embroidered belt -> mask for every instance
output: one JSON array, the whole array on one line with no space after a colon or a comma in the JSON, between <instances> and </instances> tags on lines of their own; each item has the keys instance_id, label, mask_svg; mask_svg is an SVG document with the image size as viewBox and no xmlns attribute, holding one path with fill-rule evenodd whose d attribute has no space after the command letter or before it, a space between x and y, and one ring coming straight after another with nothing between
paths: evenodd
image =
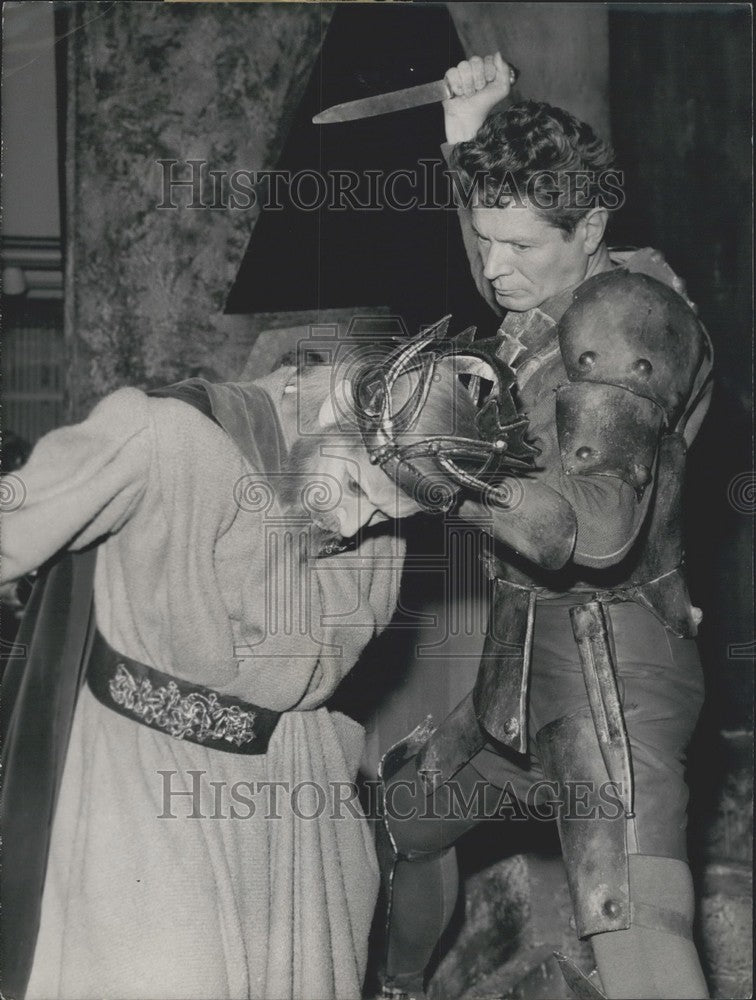
<instances>
[{"instance_id":1,"label":"embroidered belt","mask_svg":"<svg viewBox=\"0 0 756 1000\"><path fill-rule=\"evenodd\" d=\"M98 631L94 639L87 677L90 690L101 703L119 714L172 737L201 745L210 749L245 755L264 754L281 713L252 704L172 676L121 654L112 649Z\"/></svg>"}]
</instances>

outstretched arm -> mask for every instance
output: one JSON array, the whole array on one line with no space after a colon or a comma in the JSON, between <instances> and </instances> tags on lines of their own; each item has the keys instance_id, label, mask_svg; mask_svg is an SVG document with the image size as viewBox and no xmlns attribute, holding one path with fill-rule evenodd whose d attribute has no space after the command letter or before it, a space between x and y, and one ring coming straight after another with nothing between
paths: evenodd
<instances>
[{"instance_id":1,"label":"outstretched arm","mask_svg":"<svg viewBox=\"0 0 756 1000\"><path fill-rule=\"evenodd\" d=\"M482 503L468 499L461 504L459 514L467 521L480 528L530 561L549 570L561 569L573 555L577 533L577 519L571 504L555 490L545 484L526 479L513 481L511 492L512 502L509 508L499 507L492 503Z\"/></svg>"},{"instance_id":2,"label":"outstretched arm","mask_svg":"<svg viewBox=\"0 0 756 1000\"><path fill-rule=\"evenodd\" d=\"M121 389L104 399L82 423L52 431L39 441L25 466L6 477L15 497L14 508L5 511L2 518L2 582L10 582L37 568L63 548L80 549L122 526L136 509L145 489L152 452L146 395L135 389Z\"/></svg>"}]
</instances>

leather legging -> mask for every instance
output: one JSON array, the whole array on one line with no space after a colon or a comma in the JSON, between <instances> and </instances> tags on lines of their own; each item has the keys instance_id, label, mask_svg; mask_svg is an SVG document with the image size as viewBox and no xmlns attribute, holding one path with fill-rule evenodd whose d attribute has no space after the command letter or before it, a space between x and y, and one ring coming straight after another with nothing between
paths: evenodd
<instances>
[{"instance_id":1,"label":"leather legging","mask_svg":"<svg viewBox=\"0 0 756 1000\"><path fill-rule=\"evenodd\" d=\"M428 800L411 760L392 777L390 829L401 857L394 871L386 969L390 976L416 974L424 967L455 906L458 882L454 843L480 820L460 807L460 802L477 802L485 811L505 787L523 802L539 801L532 789L546 781L534 737L546 725L565 716L587 712L587 695L566 601L538 604L534 633L529 706L530 754L521 756L490 744ZM635 796L635 818L627 823L631 894L653 906L654 891L661 891L661 905L677 907L683 924L692 922L693 899L686 859L686 816L688 793L684 778L685 752L702 704L703 679L695 641L675 638L649 611L628 602L609 606L616 653L618 685L631 749ZM596 935L592 938L600 973L609 996L654 996L701 997L708 995L694 946L688 938L640 927Z\"/></svg>"}]
</instances>

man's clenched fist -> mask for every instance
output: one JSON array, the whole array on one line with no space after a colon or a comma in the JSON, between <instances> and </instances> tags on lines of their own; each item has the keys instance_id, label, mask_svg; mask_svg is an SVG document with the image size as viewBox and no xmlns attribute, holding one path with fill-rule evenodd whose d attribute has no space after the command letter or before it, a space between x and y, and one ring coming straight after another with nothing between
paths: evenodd
<instances>
[{"instance_id":1,"label":"man's clenched fist","mask_svg":"<svg viewBox=\"0 0 756 1000\"><path fill-rule=\"evenodd\" d=\"M447 142L454 143L469 140L473 137L494 105L508 96L517 77L517 71L502 59L502 55L498 52L484 57L474 56L449 69L445 75L445 81L454 96L443 103Z\"/></svg>"}]
</instances>

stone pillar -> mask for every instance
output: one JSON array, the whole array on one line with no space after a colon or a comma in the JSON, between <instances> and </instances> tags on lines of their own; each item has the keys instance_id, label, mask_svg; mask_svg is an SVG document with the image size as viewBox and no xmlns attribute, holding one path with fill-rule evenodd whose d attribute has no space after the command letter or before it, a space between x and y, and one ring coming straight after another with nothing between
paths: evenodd
<instances>
[{"instance_id":1,"label":"stone pillar","mask_svg":"<svg viewBox=\"0 0 756 1000\"><path fill-rule=\"evenodd\" d=\"M609 58L608 13L605 5L573 3L449 3L448 7L467 55L484 55L499 49L504 57L518 67L521 74L514 97L546 101L564 108L591 125L604 137L609 137Z\"/></svg>"},{"instance_id":2,"label":"stone pillar","mask_svg":"<svg viewBox=\"0 0 756 1000\"><path fill-rule=\"evenodd\" d=\"M67 163L66 333L69 355L68 418L78 419L104 394L125 383L148 387L185 377L193 368L209 367L225 378L238 374L225 360L233 319L222 315L227 291L238 270L257 212L225 207L228 186L214 188L208 171L258 170L274 166L292 113L305 86L332 10L319 4L149 4L115 4L95 16L97 5L72 5L69 37ZM157 161L176 161L174 177L189 178L188 160L203 161L198 189L176 188L171 199L179 208L157 208L164 200L163 180L168 168ZM187 208L191 200L206 207Z\"/></svg>"}]
</instances>

